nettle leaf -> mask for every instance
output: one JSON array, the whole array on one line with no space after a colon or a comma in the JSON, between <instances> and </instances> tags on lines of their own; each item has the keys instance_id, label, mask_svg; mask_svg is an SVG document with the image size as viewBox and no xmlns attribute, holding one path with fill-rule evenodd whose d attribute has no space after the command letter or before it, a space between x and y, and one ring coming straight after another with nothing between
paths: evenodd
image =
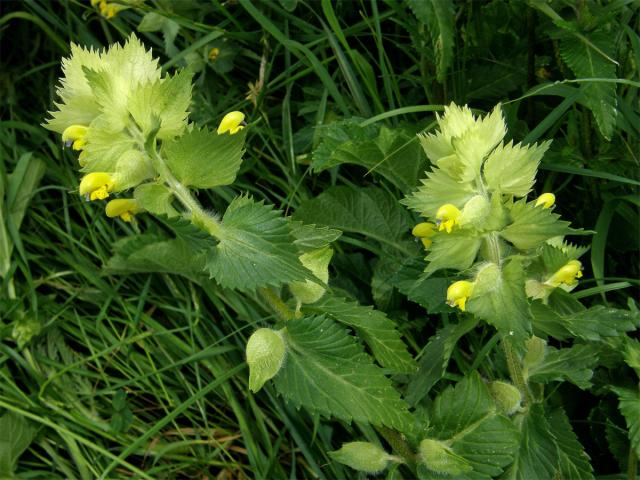
<instances>
[{"instance_id":1,"label":"nettle leaf","mask_svg":"<svg viewBox=\"0 0 640 480\"><path fill-rule=\"evenodd\" d=\"M512 463L514 456L518 447L518 431L509 419L496 412L496 407L487 387L478 374L475 372L461 380L455 387L449 387L438 396L434 402L429 415L430 426L427 433L430 438L446 442L452 451L464 459L472 466L473 470L456 478L489 479L502 474L503 468ZM422 478L431 478L432 476L421 475Z\"/></svg>"},{"instance_id":2,"label":"nettle leaf","mask_svg":"<svg viewBox=\"0 0 640 480\"><path fill-rule=\"evenodd\" d=\"M296 405L305 407L314 412L348 421L354 420L392 427L404 432L412 427L412 418L408 411L408 407L381 369L373 364L370 358L347 330L326 316L318 316L291 320L287 323L285 337L287 348L287 358L274 380L276 388L281 395Z\"/></svg>"},{"instance_id":3,"label":"nettle leaf","mask_svg":"<svg viewBox=\"0 0 640 480\"><path fill-rule=\"evenodd\" d=\"M433 168L432 172L426 172L427 178L421 180L422 184L418 189L400 202L415 211L425 218L435 218L436 212L443 204L452 204L461 209L471 198L477 194L471 182L460 182L454 179L441 169L437 168Z\"/></svg>"},{"instance_id":4,"label":"nettle leaf","mask_svg":"<svg viewBox=\"0 0 640 480\"><path fill-rule=\"evenodd\" d=\"M297 249L293 243L288 222L273 206L254 201L247 197L238 197L232 201L224 215L220 225L219 243L208 252L206 264L206 270L221 286L232 289L249 290L268 285L276 286L296 280L303 281L308 279L314 281L315 277L299 262Z\"/></svg>"},{"instance_id":5,"label":"nettle leaf","mask_svg":"<svg viewBox=\"0 0 640 480\"><path fill-rule=\"evenodd\" d=\"M360 234L382 243L393 247L403 253L413 256L417 251L418 246L407 238L413 224L410 214L398 204L395 198L382 189L372 187L356 189L344 186L330 188L317 197L303 203L294 213L293 218L310 224L324 225L347 232Z\"/></svg>"},{"instance_id":6,"label":"nettle leaf","mask_svg":"<svg viewBox=\"0 0 640 480\"><path fill-rule=\"evenodd\" d=\"M0 418L0 478L14 478L14 473L17 466L18 459L29 446L35 437L38 430L33 427L26 421L24 417L12 412L6 412Z\"/></svg>"},{"instance_id":7,"label":"nettle leaf","mask_svg":"<svg viewBox=\"0 0 640 480\"><path fill-rule=\"evenodd\" d=\"M557 440L559 459L560 478L568 480L588 480L594 478L593 471L589 457L584 450L572 428L568 418L566 414L562 408L558 408L548 415L549 420L550 432Z\"/></svg>"},{"instance_id":8,"label":"nettle leaf","mask_svg":"<svg viewBox=\"0 0 640 480\"><path fill-rule=\"evenodd\" d=\"M453 59L454 39L454 29L455 17L454 4L451 2L443 2L436 0L409 0L408 5L418 20L427 26L431 37L436 60L436 70L437 80L441 83L443 83L449 67Z\"/></svg>"},{"instance_id":9,"label":"nettle leaf","mask_svg":"<svg viewBox=\"0 0 640 480\"><path fill-rule=\"evenodd\" d=\"M582 389L587 389L592 385L590 381L593 375L593 369L597 366L598 360L598 350L590 345L576 345L570 348L558 349L551 347L546 347L546 354L542 362L533 366L529 371L529 379L534 382L543 383L547 383L551 381L569 381Z\"/></svg>"},{"instance_id":10,"label":"nettle leaf","mask_svg":"<svg viewBox=\"0 0 640 480\"><path fill-rule=\"evenodd\" d=\"M323 226L318 226L311 224L304 224L300 222L291 221L291 234L294 238L294 243L301 252L306 252L318 249L327 246L338 239L342 235L342 231Z\"/></svg>"},{"instance_id":11,"label":"nettle leaf","mask_svg":"<svg viewBox=\"0 0 640 480\"><path fill-rule=\"evenodd\" d=\"M559 47L560 55L573 71L577 77L592 79L616 79L616 65L611 59L614 54L609 32L601 30L583 34L579 37L567 34L561 39ZM616 123L617 112L616 93L616 84L612 82L591 82L582 83L579 88L582 92L581 97L592 112L596 120L601 134L609 141L612 137ZM603 54L609 55L607 59Z\"/></svg>"},{"instance_id":12,"label":"nettle leaf","mask_svg":"<svg viewBox=\"0 0 640 480\"><path fill-rule=\"evenodd\" d=\"M408 386L405 397L407 401L410 405L415 406L428 394L431 389L443 376L446 371L449 360L458 341L478 324L478 319L474 316L468 316L460 321L458 324L450 324L442 329L438 330L424 349L418 365L418 371L412 378Z\"/></svg>"},{"instance_id":13,"label":"nettle leaf","mask_svg":"<svg viewBox=\"0 0 640 480\"><path fill-rule=\"evenodd\" d=\"M145 183L135 188L133 196L145 210L156 215L165 215L169 217L179 214L172 205L173 198L173 194L167 187L162 184L154 183Z\"/></svg>"},{"instance_id":14,"label":"nettle leaf","mask_svg":"<svg viewBox=\"0 0 640 480\"><path fill-rule=\"evenodd\" d=\"M636 455L640 457L640 393L637 389L633 390L619 387L610 387L618 396L620 411L624 417L627 425L629 438Z\"/></svg>"},{"instance_id":15,"label":"nettle leaf","mask_svg":"<svg viewBox=\"0 0 640 480\"><path fill-rule=\"evenodd\" d=\"M375 139L378 131L375 125L371 125L363 127L359 125L364 119L357 117L351 117L351 118L334 122L324 125L318 127L317 132L321 140L317 147L313 152L312 168L317 172L323 171L331 166L332 162L332 155L334 151L347 142L355 142L371 140Z\"/></svg>"},{"instance_id":16,"label":"nettle leaf","mask_svg":"<svg viewBox=\"0 0 640 480\"><path fill-rule=\"evenodd\" d=\"M533 325L535 330L562 340L574 337L590 341L599 341L611 337L616 337L640 327L640 313L633 311L612 308L599 305L588 309L583 308L579 311L562 314L558 313L553 309L539 301L535 301L530 304L533 317ZM561 294L555 291L551 296L550 300Z\"/></svg>"},{"instance_id":17,"label":"nettle leaf","mask_svg":"<svg viewBox=\"0 0 640 480\"><path fill-rule=\"evenodd\" d=\"M478 272L473 293L468 303L467 310L493 325L502 335L513 337L518 343L530 336L531 326L531 317L524 287L524 273L521 260L516 257L505 262L502 267L492 264L487 264Z\"/></svg>"},{"instance_id":18,"label":"nettle leaf","mask_svg":"<svg viewBox=\"0 0 640 480\"><path fill-rule=\"evenodd\" d=\"M391 279L390 281L402 294L406 295L408 299L422 306L431 314L449 312L451 308L446 305L446 291L451 281L444 278L429 277L423 274L425 266L423 261L415 259L411 259L401 267Z\"/></svg>"},{"instance_id":19,"label":"nettle leaf","mask_svg":"<svg viewBox=\"0 0 640 480\"><path fill-rule=\"evenodd\" d=\"M588 233L575 230L569 227L569 222L559 220L560 216L540 206L536 207L534 202L528 202L524 199L516 202L511 206L510 213L512 219L512 223L499 233L505 239L512 243L517 248L523 250L534 248L543 242L553 237L566 235L572 233Z\"/></svg>"},{"instance_id":20,"label":"nettle leaf","mask_svg":"<svg viewBox=\"0 0 640 480\"><path fill-rule=\"evenodd\" d=\"M472 266L475 260L482 243L482 239L474 232L469 230L456 230L451 233L436 233L432 238L433 243L428 251L426 259L428 263L425 272L428 276L438 270L448 268L459 270L464 270Z\"/></svg>"},{"instance_id":21,"label":"nettle leaf","mask_svg":"<svg viewBox=\"0 0 640 480\"><path fill-rule=\"evenodd\" d=\"M358 336L364 340L371 350L376 360L384 367L399 373L413 373L416 369L415 362L407 350L407 346L403 342L394 322L383 313L368 306L362 306L355 302L342 298L327 295L314 304L303 306L303 312L314 314L323 314L331 319L354 329Z\"/></svg>"},{"instance_id":22,"label":"nettle leaf","mask_svg":"<svg viewBox=\"0 0 640 480\"><path fill-rule=\"evenodd\" d=\"M175 140L164 144L163 149L167 164L172 172L180 182L187 186L198 188L211 188L223 185L228 185L234 182L242 161L246 133L244 129L233 135L227 133L220 135L205 128L199 129L195 128Z\"/></svg>"},{"instance_id":23,"label":"nettle leaf","mask_svg":"<svg viewBox=\"0 0 640 480\"><path fill-rule=\"evenodd\" d=\"M504 194L509 194L521 197L527 195L533 186L539 163L550 144L549 140L541 144L524 147L520 144L514 146L511 141L506 145L500 145L493 150L484 164L483 170L485 179L489 188Z\"/></svg>"}]
</instances>

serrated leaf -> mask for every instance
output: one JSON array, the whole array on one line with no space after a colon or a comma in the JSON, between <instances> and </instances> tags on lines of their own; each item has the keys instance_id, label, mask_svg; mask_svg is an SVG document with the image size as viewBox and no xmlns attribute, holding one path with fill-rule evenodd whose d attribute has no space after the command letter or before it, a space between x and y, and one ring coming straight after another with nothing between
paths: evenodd
<instances>
[{"instance_id":1,"label":"serrated leaf","mask_svg":"<svg viewBox=\"0 0 640 480\"><path fill-rule=\"evenodd\" d=\"M552 347L547 347L544 360L540 363L533 366L529 371L529 379L534 382L545 383L552 381L569 381L582 389L587 389L592 385L590 381L593 375L593 370L596 366L598 362L597 349L589 345L575 345L570 348L556 349Z\"/></svg>"},{"instance_id":2,"label":"serrated leaf","mask_svg":"<svg viewBox=\"0 0 640 480\"><path fill-rule=\"evenodd\" d=\"M178 213L172 205L173 198L173 194L167 187L162 184L152 183L145 183L135 188L133 195L143 209L156 215L165 215L168 217L176 216Z\"/></svg>"},{"instance_id":3,"label":"serrated leaf","mask_svg":"<svg viewBox=\"0 0 640 480\"><path fill-rule=\"evenodd\" d=\"M341 231L324 226L318 226L311 224L304 224L301 222L291 222L291 233L294 238L294 243L301 252L305 252L318 249L327 246L338 239L342 235Z\"/></svg>"},{"instance_id":4,"label":"serrated leaf","mask_svg":"<svg viewBox=\"0 0 640 480\"><path fill-rule=\"evenodd\" d=\"M489 189L505 194L509 194L521 197L527 195L533 186L539 163L551 142L545 142L540 145L536 144L524 147L520 144L514 146L511 141L506 145L499 145L489 155L483 167L485 180Z\"/></svg>"},{"instance_id":5,"label":"serrated leaf","mask_svg":"<svg viewBox=\"0 0 640 480\"><path fill-rule=\"evenodd\" d=\"M332 153L341 145L347 142L352 142L372 140L377 136L377 129L375 125L370 125L365 127L359 126L363 119L356 117L351 118L330 123L319 126L317 131L320 141L313 153L312 166L316 172L321 171L328 167L331 162Z\"/></svg>"},{"instance_id":6,"label":"serrated leaf","mask_svg":"<svg viewBox=\"0 0 640 480\"><path fill-rule=\"evenodd\" d=\"M428 251L426 259L427 265L425 272L428 276L438 270L448 268L459 270L464 270L472 266L475 260L482 243L482 239L475 232L466 230L458 230L451 233L436 233L432 238L433 243Z\"/></svg>"},{"instance_id":7,"label":"serrated leaf","mask_svg":"<svg viewBox=\"0 0 640 480\"><path fill-rule=\"evenodd\" d=\"M610 387L618 395L619 403L619 408L625 419L627 425L629 438L636 455L640 458L640 394L637 389L633 390L619 387Z\"/></svg>"},{"instance_id":8,"label":"serrated leaf","mask_svg":"<svg viewBox=\"0 0 640 480\"><path fill-rule=\"evenodd\" d=\"M394 322L382 312L367 306L362 306L355 302L342 298L327 295L314 304L304 306L302 311L314 314L322 314L355 330L359 337L365 341L371 350L376 360L384 367L399 373L413 373L416 369L415 362L407 350L407 346L403 342Z\"/></svg>"},{"instance_id":9,"label":"serrated leaf","mask_svg":"<svg viewBox=\"0 0 640 480\"><path fill-rule=\"evenodd\" d=\"M512 243L517 248L523 250L534 248L543 242L553 237L566 235L572 233L580 233L582 232L569 228L569 222L560 220L560 216L540 206L536 207L534 202L527 202L523 199L511 205L510 212L512 223L499 233L505 239Z\"/></svg>"},{"instance_id":10,"label":"serrated leaf","mask_svg":"<svg viewBox=\"0 0 640 480\"><path fill-rule=\"evenodd\" d=\"M281 395L296 405L305 407L312 412L335 417L347 421L356 420L378 425L385 425L403 431L411 428L412 420L406 404L379 367L375 366L356 341L347 331L329 318L321 316L290 320L286 326L287 359L275 379L275 387Z\"/></svg>"},{"instance_id":11,"label":"serrated leaf","mask_svg":"<svg viewBox=\"0 0 640 480\"><path fill-rule=\"evenodd\" d=\"M565 35L560 41L559 50L562 58L579 78L598 79L616 79L616 65L610 60L613 53L610 38L610 33L601 30L579 35ZM616 93L616 84L612 82L599 82L591 81L580 85L583 99L594 115L601 134L609 141L612 137L616 123L617 112Z\"/></svg>"},{"instance_id":12,"label":"serrated leaf","mask_svg":"<svg viewBox=\"0 0 640 480\"><path fill-rule=\"evenodd\" d=\"M429 277L423 274L425 264L423 262L413 259L404 264L392 278L391 282L402 294L406 295L408 299L422 306L431 314L449 312L451 308L446 305L446 291L450 282L444 278Z\"/></svg>"},{"instance_id":13,"label":"serrated leaf","mask_svg":"<svg viewBox=\"0 0 640 480\"><path fill-rule=\"evenodd\" d=\"M589 480L594 478L593 469L590 463L590 459L584 450L572 428L566 413L560 408L553 411L549 414L549 424L551 428L551 434L557 438L557 442L559 453L559 465L560 475L562 479L571 480Z\"/></svg>"},{"instance_id":14,"label":"serrated leaf","mask_svg":"<svg viewBox=\"0 0 640 480\"><path fill-rule=\"evenodd\" d=\"M249 290L268 285L276 286L294 281L314 280L313 274L300 263L287 220L281 216L280 212L261 202L255 202L247 197L237 197L230 204L220 224L219 243L208 252L206 264L206 270L222 287L234 289Z\"/></svg>"},{"instance_id":15,"label":"serrated leaf","mask_svg":"<svg viewBox=\"0 0 640 480\"><path fill-rule=\"evenodd\" d=\"M0 418L0 478L14 478L14 474L17 464L19 458L22 454L29 446L35 437L37 430L28 423L23 416L17 414L12 412L5 412Z\"/></svg>"},{"instance_id":16,"label":"serrated leaf","mask_svg":"<svg viewBox=\"0 0 640 480\"><path fill-rule=\"evenodd\" d=\"M385 191L374 187L355 189L344 186L330 188L315 198L305 202L294 213L293 218L310 224L324 225L347 232L360 234L382 243L393 247L403 253L412 255L416 252L417 246L409 240L405 240L412 226L412 220L407 211L401 207L395 199Z\"/></svg>"},{"instance_id":17,"label":"serrated leaf","mask_svg":"<svg viewBox=\"0 0 640 480\"><path fill-rule=\"evenodd\" d=\"M246 134L244 129L233 135L227 133L220 135L205 128L201 129L196 128L171 142L166 142L163 148L168 166L177 179L186 186L197 188L210 188L233 183L241 164L244 151L244 142Z\"/></svg>"},{"instance_id":18,"label":"serrated leaf","mask_svg":"<svg viewBox=\"0 0 640 480\"><path fill-rule=\"evenodd\" d=\"M435 399L429 418L430 424L428 432L429 437L447 442L454 453L460 455L473 467L473 471L465 474L459 478L489 479L500 475L505 467L511 463L518 446L518 432L511 421L496 412L494 402L486 386L478 374L474 372L462 380L454 387L447 388Z\"/></svg>"},{"instance_id":19,"label":"serrated leaf","mask_svg":"<svg viewBox=\"0 0 640 480\"><path fill-rule=\"evenodd\" d=\"M502 335L512 337L518 344L530 336L531 326L531 318L524 288L524 273L521 260L517 258L513 258L499 267L494 264L487 265L477 275L473 293L468 303L467 310L493 325Z\"/></svg>"},{"instance_id":20,"label":"serrated leaf","mask_svg":"<svg viewBox=\"0 0 640 480\"><path fill-rule=\"evenodd\" d=\"M478 319L473 316L468 316L457 324L450 324L442 329L438 330L434 336L432 336L422 353L418 366L418 372L412 377L406 391L405 398L410 405L415 406L426 396L437 381L441 379L445 372L451 355L459 339L474 328L478 324Z\"/></svg>"}]
</instances>

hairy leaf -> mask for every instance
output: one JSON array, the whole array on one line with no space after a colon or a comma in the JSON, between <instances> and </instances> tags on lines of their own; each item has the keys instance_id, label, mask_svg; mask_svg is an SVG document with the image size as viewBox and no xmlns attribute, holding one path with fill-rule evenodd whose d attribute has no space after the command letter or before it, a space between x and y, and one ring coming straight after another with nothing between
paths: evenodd
<instances>
[{"instance_id":1,"label":"hairy leaf","mask_svg":"<svg viewBox=\"0 0 640 480\"><path fill-rule=\"evenodd\" d=\"M533 186L539 163L549 146L550 142L546 142L540 145L535 144L531 146L524 147L519 144L514 146L511 142L506 145L499 145L488 157L484 165L484 176L488 186L491 190L495 190L503 194L509 194L521 197L527 195Z\"/></svg>"}]
</instances>

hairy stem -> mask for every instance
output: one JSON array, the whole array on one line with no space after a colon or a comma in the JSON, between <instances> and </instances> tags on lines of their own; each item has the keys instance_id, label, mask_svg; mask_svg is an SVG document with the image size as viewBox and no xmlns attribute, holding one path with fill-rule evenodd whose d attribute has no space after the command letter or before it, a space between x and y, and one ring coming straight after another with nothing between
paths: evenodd
<instances>
[{"instance_id":1,"label":"hairy stem","mask_svg":"<svg viewBox=\"0 0 640 480\"><path fill-rule=\"evenodd\" d=\"M259 288L258 291L261 297L267 302L270 307L276 314L281 320L287 321L295 318L295 314L282 300L274 291L267 287Z\"/></svg>"},{"instance_id":2,"label":"hairy stem","mask_svg":"<svg viewBox=\"0 0 640 480\"><path fill-rule=\"evenodd\" d=\"M393 452L404 460L408 468L415 474L416 470L416 456L412 449L400 433L387 427L376 427L376 429L381 436L387 441L392 448Z\"/></svg>"},{"instance_id":3,"label":"hairy stem","mask_svg":"<svg viewBox=\"0 0 640 480\"><path fill-rule=\"evenodd\" d=\"M504 337L501 343L505 356L511 379L514 384L520 391L523 395L526 404L531 402L530 394L522 372L522 367L519 359L512 345L511 339Z\"/></svg>"}]
</instances>

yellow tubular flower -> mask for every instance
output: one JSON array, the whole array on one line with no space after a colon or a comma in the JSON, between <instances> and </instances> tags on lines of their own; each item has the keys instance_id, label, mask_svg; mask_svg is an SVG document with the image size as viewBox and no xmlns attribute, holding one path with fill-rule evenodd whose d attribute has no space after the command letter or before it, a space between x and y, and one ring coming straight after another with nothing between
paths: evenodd
<instances>
[{"instance_id":1,"label":"yellow tubular flower","mask_svg":"<svg viewBox=\"0 0 640 480\"><path fill-rule=\"evenodd\" d=\"M86 136L88 129L88 127L81 125L71 125L64 130L62 134L62 141L66 147L72 146L74 150L82 150L82 149L86 143Z\"/></svg>"},{"instance_id":2,"label":"yellow tubular flower","mask_svg":"<svg viewBox=\"0 0 640 480\"><path fill-rule=\"evenodd\" d=\"M435 224L428 222L423 222L418 224L414 227L412 231L412 235L419 238L426 249L430 248L432 244L432 240L430 239L436 232L435 228L436 228Z\"/></svg>"},{"instance_id":3,"label":"yellow tubular flower","mask_svg":"<svg viewBox=\"0 0 640 480\"><path fill-rule=\"evenodd\" d=\"M551 207L554 205L555 201L555 195L552 193L544 193L538 197L536 201L535 206L541 206L546 209Z\"/></svg>"},{"instance_id":4,"label":"yellow tubular flower","mask_svg":"<svg viewBox=\"0 0 640 480\"><path fill-rule=\"evenodd\" d=\"M216 61L220 53L220 49L216 47L212 47L208 54L208 56L209 60L213 62Z\"/></svg>"},{"instance_id":5,"label":"yellow tubular flower","mask_svg":"<svg viewBox=\"0 0 640 480\"><path fill-rule=\"evenodd\" d=\"M465 280L461 280L450 285L447 290L447 304L451 306L460 308L460 310L465 311L466 307L466 302L473 292L474 287L474 283Z\"/></svg>"},{"instance_id":6,"label":"yellow tubular flower","mask_svg":"<svg viewBox=\"0 0 640 480\"><path fill-rule=\"evenodd\" d=\"M545 283L556 288L562 284L569 286L573 286L577 284L577 279L582 278L582 265L580 261L576 260L571 260L553 274Z\"/></svg>"},{"instance_id":7,"label":"yellow tubular flower","mask_svg":"<svg viewBox=\"0 0 640 480\"><path fill-rule=\"evenodd\" d=\"M143 210L135 199L115 199L108 202L105 209L106 215L111 218L119 217L126 222L130 222L133 216Z\"/></svg>"},{"instance_id":8,"label":"yellow tubular flower","mask_svg":"<svg viewBox=\"0 0 640 480\"><path fill-rule=\"evenodd\" d=\"M79 187L79 192L81 196L87 196L89 200L104 199L108 197L110 192L112 191L115 185L112 175L110 173L100 172L88 173L85 177L82 178Z\"/></svg>"},{"instance_id":9,"label":"yellow tubular flower","mask_svg":"<svg viewBox=\"0 0 640 480\"><path fill-rule=\"evenodd\" d=\"M452 204L445 204L439 208L436 214L436 218L439 231L446 230L447 233L451 233L454 226L460 222L458 220L461 214L460 210Z\"/></svg>"},{"instance_id":10,"label":"yellow tubular flower","mask_svg":"<svg viewBox=\"0 0 640 480\"><path fill-rule=\"evenodd\" d=\"M231 133L229 134L234 134L244 128L244 121L245 115L241 112L237 111L233 111L225 115L220 124L217 130L218 135L227 132Z\"/></svg>"}]
</instances>

